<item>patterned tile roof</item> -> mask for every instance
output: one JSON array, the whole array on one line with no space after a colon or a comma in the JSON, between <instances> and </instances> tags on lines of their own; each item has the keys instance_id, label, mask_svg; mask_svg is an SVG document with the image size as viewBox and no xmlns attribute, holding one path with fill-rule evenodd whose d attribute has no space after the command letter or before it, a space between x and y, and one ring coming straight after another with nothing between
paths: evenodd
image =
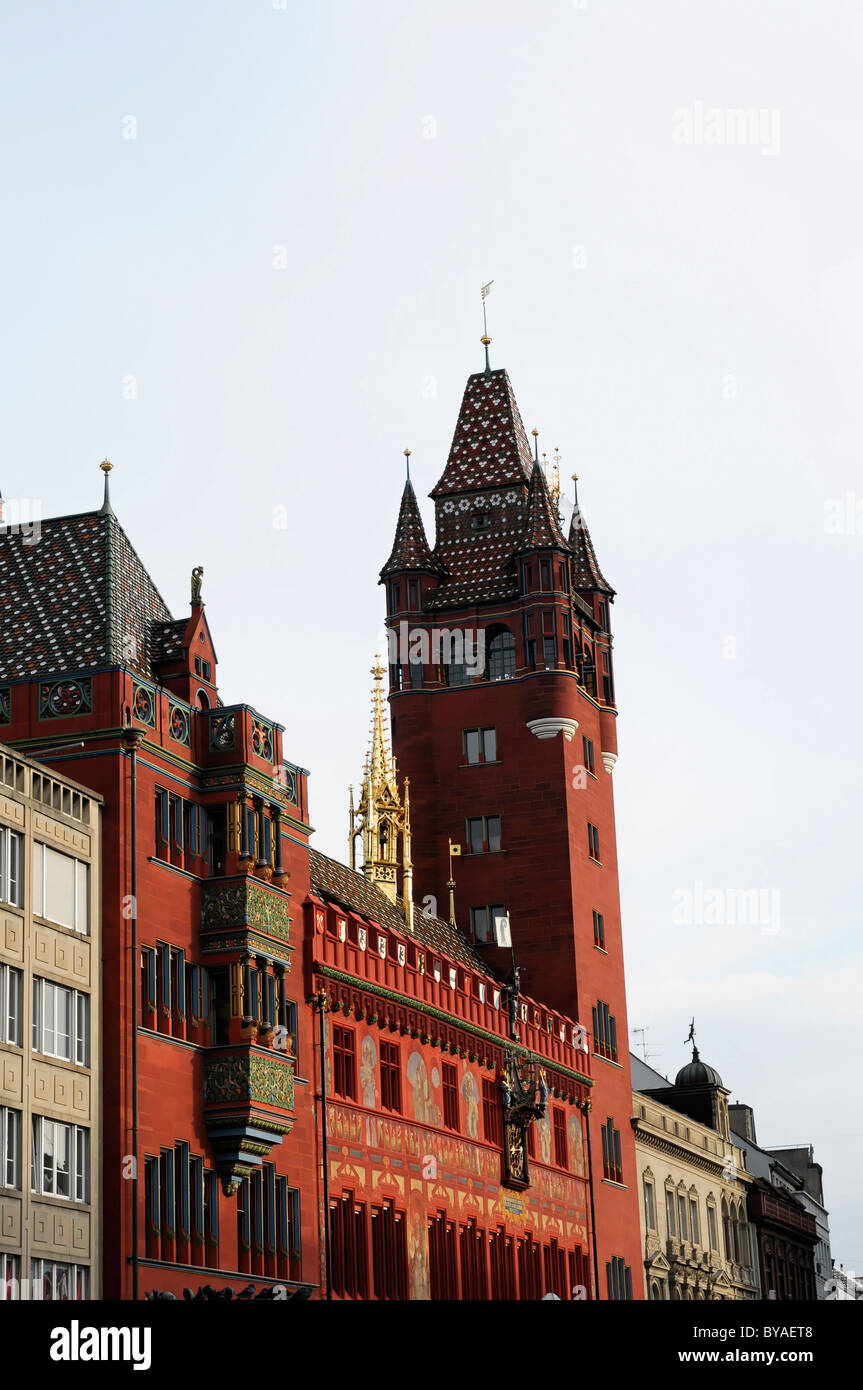
<instances>
[{"instance_id":1,"label":"patterned tile roof","mask_svg":"<svg viewBox=\"0 0 863 1390\"><path fill-rule=\"evenodd\" d=\"M573 566L575 587L584 591L602 592L613 596L615 592L604 578L600 570L591 538L579 504L576 500L569 531L569 545L574 555Z\"/></svg>"},{"instance_id":2,"label":"patterned tile roof","mask_svg":"<svg viewBox=\"0 0 863 1390\"><path fill-rule=\"evenodd\" d=\"M0 678L11 679L122 663L143 675L151 675L154 627L174 620L112 511L43 520L37 541L28 545L29 537L0 529Z\"/></svg>"},{"instance_id":3,"label":"patterned tile roof","mask_svg":"<svg viewBox=\"0 0 863 1390\"><path fill-rule=\"evenodd\" d=\"M446 468L431 494L435 498L479 488L492 488L528 482L531 473L533 460L524 427L507 372L503 369L473 375L468 379Z\"/></svg>"},{"instance_id":4,"label":"patterned tile roof","mask_svg":"<svg viewBox=\"0 0 863 1390\"><path fill-rule=\"evenodd\" d=\"M180 620L176 622L160 623L154 623L152 632L153 662L174 662L182 658L183 650L183 639L189 620Z\"/></svg>"},{"instance_id":5,"label":"patterned tile roof","mask_svg":"<svg viewBox=\"0 0 863 1390\"><path fill-rule=\"evenodd\" d=\"M560 524L550 496L545 474L539 463L534 463L528 497L526 523L518 548L518 553L552 548L568 551L569 547L560 529Z\"/></svg>"},{"instance_id":6,"label":"patterned tile roof","mask_svg":"<svg viewBox=\"0 0 863 1390\"><path fill-rule=\"evenodd\" d=\"M412 485L409 479L404 488L393 547L390 557L380 574L381 582L391 574L412 570L439 573L441 568L433 556L427 540L416 496Z\"/></svg>"},{"instance_id":7,"label":"patterned tile roof","mask_svg":"<svg viewBox=\"0 0 863 1390\"><path fill-rule=\"evenodd\" d=\"M407 928L401 911L382 892L367 881L363 874L356 872L311 848L310 853L311 890L316 896L336 903L387 929L407 935ZM496 978L480 954L462 933L441 919L427 916L414 904L414 936L427 950L436 951L468 968L491 978Z\"/></svg>"}]
</instances>

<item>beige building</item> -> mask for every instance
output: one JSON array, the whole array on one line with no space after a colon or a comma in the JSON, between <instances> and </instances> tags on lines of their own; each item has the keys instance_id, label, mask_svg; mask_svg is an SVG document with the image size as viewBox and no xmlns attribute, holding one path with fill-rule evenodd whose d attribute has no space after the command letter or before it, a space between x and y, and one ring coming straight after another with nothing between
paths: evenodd
<instances>
[{"instance_id":1,"label":"beige building","mask_svg":"<svg viewBox=\"0 0 863 1390\"><path fill-rule=\"evenodd\" d=\"M633 1082L644 1089L633 1092L633 1116L644 1256L646 1298L653 1300L738 1300L760 1298L755 1234L747 1220L747 1191L754 1178L744 1170L744 1152L731 1141L726 1092L716 1071L701 1062L695 1049L692 1061L678 1073L674 1086L633 1056Z\"/></svg>"},{"instance_id":2,"label":"beige building","mask_svg":"<svg viewBox=\"0 0 863 1390\"><path fill-rule=\"evenodd\" d=\"M100 798L0 744L0 1299L83 1299L100 1297L99 1195L101 1190L99 1072L100 894L99 890Z\"/></svg>"}]
</instances>

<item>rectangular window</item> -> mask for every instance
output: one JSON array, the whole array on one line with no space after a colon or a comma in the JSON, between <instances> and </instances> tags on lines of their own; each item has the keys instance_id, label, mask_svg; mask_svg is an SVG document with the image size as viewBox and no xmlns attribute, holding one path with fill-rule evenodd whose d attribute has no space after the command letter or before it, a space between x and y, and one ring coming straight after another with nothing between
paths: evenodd
<instances>
[{"instance_id":1,"label":"rectangular window","mask_svg":"<svg viewBox=\"0 0 863 1390\"><path fill-rule=\"evenodd\" d=\"M19 1301L21 1296L20 1281L20 1257L16 1255L10 1255L0 1252L0 1301Z\"/></svg>"},{"instance_id":2,"label":"rectangular window","mask_svg":"<svg viewBox=\"0 0 863 1390\"><path fill-rule=\"evenodd\" d=\"M590 857L596 861L600 860L599 845L599 835L598 828L591 823L588 823L588 831L589 853Z\"/></svg>"},{"instance_id":3,"label":"rectangular window","mask_svg":"<svg viewBox=\"0 0 863 1390\"><path fill-rule=\"evenodd\" d=\"M368 1243L365 1205L354 1203L353 1193L345 1193L342 1197L330 1202L331 1273L333 1292L337 1297L361 1300L368 1299Z\"/></svg>"},{"instance_id":4,"label":"rectangular window","mask_svg":"<svg viewBox=\"0 0 863 1390\"><path fill-rule=\"evenodd\" d=\"M35 976L33 981L32 1045L34 1051L89 1067L90 1002L88 995Z\"/></svg>"},{"instance_id":5,"label":"rectangular window","mask_svg":"<svg viewBox=\"0 0 863 1390\"><path fill-rule=\"evenodd\" d=\"M467 837L470 854L475 854L501 851L501 820L499 816L468 818L467 825Z\"/></svg>"},{"instance_id":6,"label":"rectangular window","mask_svg":"<svg viewBox=\"0 0 863 1390\"><path fill-rule=\"evenodd\" d=\"M354 1030L333 1024L333 1085L335 1094L350 1100L356 1100L356 1071L355 1038Z\"/></svg>"},{"instance_id":7,"label":"rectangular window","mask_svg":"<svg viewBox=\"0 0 863 1390\"><path fill-rule=\"evenodd\" d=\"M88 935L89 866L38 842L33 845L34 872L33 893L33 912L46 920Z\"/></svg>"},{"instance_id":8,"label":"rectangular window","mask_svg":"<svg viewBox=\"0 0 863 1390\"><path fill-rule=\"evenodd\" d=\"M407 1266L407 1233L404 1213L397 1210L391 1200L387 1200L379 1207L373 1207L371 1211L371 1235L374 1297L379 1300L405 1301L409 1298Z\"/></svg>"},{"instance_id":9,"label":"rectangular window","mask_svg":"<svg viewBox=\"0 0 863 1390\"><path fill-rule=\"evenodd\" d=\"M611 1060L617 1060L617 1049L616 1020L610 1013L607 1003L599 1001L592 1011L593 1020L594 1048L597 1054Z\"/></svg>"},{"instance_id":10,"label":"rectangular window","mask_svg":"<svg viewBox=\"0 0 863 1390\"><path fill-rule=\"evenodd\" d=\"M298 1041L298 1021L297 1004L286 997L285 990L285 978L283 974L278 981L278 1002L277 1007L278 1025L285 1030L285 1049L295 1058L297 1074L299 1070Z\"/></svg>"},{"instance_id":11,"label":"rectangular window","mask_svg":"<svg viewBox=\"0 0 863 1390\"><path fill-rule=\"evenodd\" d=\"M672 1190L666 1189L665 1195L667 1235L669 1239L675 1237L676 1231L675 1208L675 1197Z\"/></svg>"},{"instance_id":12,"label":"rectangular window","mask_svg":"<svg viewBox=\"0 0 863 1390\"><path fill-rule=\"evenodd\" d=\"M458 1272L455 1222L447 1220L445 1212L441 1211L428 1221L429 1271L429 1290L431 1299L437 1301L456 1301L458 1297Z\"/></svg>"},{"instance_id":13,"label":"rectangular window","mask_svg":"<svg viewBox=\"0 0 863 1390\"><path fill-rule=\"evenodd\" d=\"M594 945L605 951L604 915L594 909L593 914Z\"/></svg>"},{"instance_id":14,"label":"rectangular window","mask_svg":"<svg viewBox=\"0 0 863 1390\"><path fill-rule=\"evenodd\" d=\"M31 1261L32 1298L38 1301L83 1301L89 1298L89 1270L86 1266L62 1263L49 1260L38 1259Z\"/></svg>"},{"instance_id":15,"label":"rectangular window","mask_svg":"<svg viewBox=\"0 0 863 1390\"><path fill-rule=\"evenodd\" d=\"M488 1277L486 1232L478 1227L474 1218L459 1226L459 1239L461 1274L461 1300L484 1301L488 1299Z\"/></svg>"},{"instance_id":16,"label":"rectangular window","mask_svg":"<svg viewBox=\"0 0 863 1390\"><path fill-rule=\"evenodd\" d=\"M559 1107L553 1107L552 1111L554 1150L555 1164L560 1167L569 1168L565 1111Z\"/></svg>"},{"instance_id":17,"label":"rectangular window","mask_svg":"<svg viewBox=\"0 0 863 1390\"><path fill-rule=\"evenodd\" d=\"M718 1250L717 1235L716 1212L713 1206L708 1205L707 1211L708 1221L708 1229L709 1245L711 1250Z\"/></svg>"},{"instance_id":18,"label":"rectangular window","mask_svg":"<svg viewBox=\"0 0 863 1390\"><path fill-rule=\"evenodd\" d=\"M631 1270L621 1257L614 1257L606 1263L606 1268L608 1296L609 1301L631 1301L632 1295Z\"/></svg>"},{"instance_id":19,"label":"rectangular window","mask_svg":"<svg viewBox=\"0 0 863 1390\"><path fill-rule=\"evenodd\" d=\"M496 740L496 729L492 727L463 731L463 750L466 762L471 765L493 762L497 761Z\"/></svg>"},{"instance_id":20,"label":"rectangular window","mask_svg":"<svg viewBox=\"0 0 863 1390\"><path fill-rule=\"evenodd\" d=\"M689 1205L690 1227L690 1239L693 1244L700 1244L700 1226L697 1200L694 1198L690 1198Z\"/></svg>"},{"instance_id":21,"label":"rectangular window","mask_svg":"<svg viewBox=\"0 0 863 1390\"><path fill-rule=\"evenodd\" d=\"M457 1068L453 1065L448 1063L442 1063L443 1115L444 1127L457 1132L460 1128L459 1117L459 1097Z\"/></svg>"},{"instance_id":22,"label":"rectangular window","mask_svg":"<svg viewBox=\"0 0 863 1390\"><path fill-rule=\"evenodd\" d=\"M0 1107L0 1187L20 1189L21 1185L21 1113L7 1107Z\"/></svg>"},{"instance_id":23,"label":"rectangular window","mask_svg":"<svg viewBox=\"0 0 863 1390\"><path fill-rule=\"evenodd\" d=\"M16 907L22 906L23 900L22 866L23 850L23 836L7 827L0 827L0 901Z\"/></svg>"},{"instance_id":24,"label":"rectangular window","mask_svg":"<svg viewBox=\"0 0 863 1390\"><path fill-rule=\"evenodd\" d=\"M645 1225L647 1231L654 1231L657 1229L656 1222L655 1199L654 1187L652 1183L645 1180L644 1185L644 1197Z\"/></svg>"},{"instance_id":25,"label":"rectangular window","mask_svg":"<svg viewBox=\"0 0 863 1390\"><path fill-rule=\"evenodd\" d=\"M679 1239L684 1242L688 1237L687 1218L687 1202L684 1194L678 1194L677 1205Z\"/></svg>"},{"instance_id":26,"label":"rectangular window","mask_svg":"<svg viewBox=\"0 0 863 1390\"><path fill-rule=\"evenodd\" d=\"M470 915L471 929L475 942L493 942L495 938L494 926L495 918L506 915L504 905L498 904L482 907L470 908Z\"/></svg>"},{"instance_id":27,"label":"rectangular window","mask_svg":"<svg viewBox=\"0 0 863 1390\"><path fill-rule=\"evenodd\" d=\"M502 1127L501 1099L499 1091L494 1081L488 1078L482 1078L483 1119L484 1133L486 1140L498 1147L502 1147L503 1138Z\"/></svg>"},{"instance_id":28,"label":"rectangular window","mask_svg":"<svg viewBox=\"0 0 863 1390\"><path fill-rule=\"evenodd\" d=\"M89 1202L89 1131L81 1127L52 1120L39 1116L32 1116L31 1189L36 1194L66 1198L79 1202Z\"/></svg>"},{"instance_id":29,"label":"rectangular window","mask_svg":"<svg viewBox=\"0 0 863 1390\"><path fill-rule=\"evenodd\" d=\"M22 1046L22 1017L23 975L21 971L9 966L0 965L0 1043L6 1043L15 1046Z\"/></svg>"},{"instance_id":30,"label":"rectangular window","mask_svg":"<svg viewBox=\"0 0 863 1390\"><path fill-rule=\"evenodd\" d=\"M380 1044L381 1104L382 1109L400 1113L401 1108L400 1060L398 1044L388 1043L382 1040Z\"/></svg>"},{"instance_id":31,"label":"rectangular window","mask_svg":"<svg viewBox=\"0 0 863 1390\"><path fill-rule=\"evenodd\" d=\"M594 773L595 769L594 764L594 746L592 740L583 735L583 765L588 772Z\"/></svg>"},{"instance_id":32,"label":"rectangular window","mask_svg":"<svg viewBox=\"0 0 863 1390\"><path fill-rule=\"evenodd\" d=\"M608 1180L620 1183L624 1180L622 1174L620 1133L614 1126L611 1116L602 1127L603 1165L603 1177Z\"/></svg>"}]
</instances>

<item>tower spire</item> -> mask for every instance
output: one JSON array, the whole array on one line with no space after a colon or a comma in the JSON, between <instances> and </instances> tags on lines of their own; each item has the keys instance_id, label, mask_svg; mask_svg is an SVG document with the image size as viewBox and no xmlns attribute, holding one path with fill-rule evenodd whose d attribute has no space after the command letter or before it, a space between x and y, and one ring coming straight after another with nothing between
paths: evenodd
<instances>
[{"instance_id":1,"label":"tower spire","mask_svg":"<svg viewBox=\"0 0 863 1390\"><path fill-rule=\"evenodd\" d=\"M110 498L109 479L109 475L113 468L113 464L106 458L99 464L100 468L104 475L104 492L103 503L101 509L101 514L106 515L114 515Z\"/></svg>"},{"instance_id":2,"label":"tower spire","mask_svg":"<svg viewBox=\"0 0 863 1390\"><path fill-rule=\"evenodd\" d=\"M383 686L385 670L378 653L371 673L374 679L371 704L370 745L365 761L358 805L354 805L353 791L350 802L350 832L351 866L355 867L355 840L361 836L363 848L363 875L395 904L397 898L397 870L401 866L403 874L403 903L407 925L412 929L412 873L408 792L405 787L405 807L399 792L396 761L392 754L387 736ZM398 841L402 837L402 858L399 864Z\"/></svg>"}]
</instances>

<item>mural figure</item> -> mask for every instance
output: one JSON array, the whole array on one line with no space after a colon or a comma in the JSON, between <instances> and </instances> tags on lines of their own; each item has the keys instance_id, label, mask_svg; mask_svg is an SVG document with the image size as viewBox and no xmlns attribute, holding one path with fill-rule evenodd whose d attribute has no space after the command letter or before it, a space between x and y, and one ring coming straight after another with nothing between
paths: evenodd
<instances>
[{"instance_id":1,"label":"mural figure","mask_svg":"<svg viewBox=\"0 0 863 1390\"><path fill-rule=\"evenodd\" d=\"M441 1109L434 1101L424 1060L420 1052L413 1052L410 1056L407 1067L407 1077L413 1093L414 1117L419 1122L437 1126L441 1125Z\"/></svg>"},{"instance_id":2,"label":"mural figure","mask_svg":"<svg viewBox=\"0 0 863 1390\"><path fill-rule=\"evenodd\" d=\"M374 1040L370 1034L366 1034L363 1039L361 1050L360 1083L363 1105L370 1109L375 1109L376 1105L375 1077L377 1061L377 1053Z\"/></svg>"},{"instance_id":3,"label":"mural figure","mask_svg":"<svg viewBox=\"0 0 863 1390\"><path fill-rule=\"evenodd\" d=\"M544 1164L550 1164L551 1160L551 1141L552 1137L550 1117L547 1109L542 1118L536 1121L538 1135L540 1140L541 1152L541 1159Z\"/></svg>"},{"instance_id":4,"label":"mural figure","mask_svg":"<svg viewBox=\"0 0 863 1390\"><path fill-rule=\"evenodd\" d=\"M478 1111L479 1102L476 1081L471 1071L465 1070L462 1082L461 1091L466 1107L466 1129L467 1137L471 1139L477 1139Z\"/></svg>"},{"instance_id":5,"label":"mural figure","mask_svg":"<svg viewBox=\"0 0 863 1390\"><path fill-rule=\"evenodd\" d=\"M577 1112L570 1115L569 1128L570 1163L572 1171L584 1175L584 1153L581 1115Z\"/></svg>"},{"instance_id":6,"label":"mural figure","mask_svg":"<svg viewBox=\"0 0 863 1390\"><path fill-rule=\"evenodd\" d=\"M410 1287L410 1296L412 1300L430 1300L427 1230L427 1220L421 1194L413 1191L410 1201L410 1221L408 1243L408 1256Z\"/></svg>"}]
</instances>

